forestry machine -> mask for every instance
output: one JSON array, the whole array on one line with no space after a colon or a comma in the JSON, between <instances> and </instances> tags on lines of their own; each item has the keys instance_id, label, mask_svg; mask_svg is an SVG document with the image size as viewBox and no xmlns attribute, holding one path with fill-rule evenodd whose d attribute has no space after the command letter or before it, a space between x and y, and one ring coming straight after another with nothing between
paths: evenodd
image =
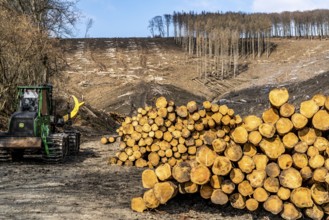
<instances>
[{"instance_id":1,"label":"forestry machine","mask_svg":"<svg viewBox=\"0 0 329 220\"><path fill-rule=\"evenodd\" d=\"M64 125L69 123L77 114L84 102L79 103L78 99L74 95L73 97L75 104L74 109L68 114L63 117L58 117L55 115L54 104L52 94L52 85L42 85L38 86L18 86L17 103L17 109L10 119L8 132L4 133L0 133L0 161L8 161L21 159L25 153L41 155L44 161L52 163L61 162L65 159L67 155L74 155L78 154L80 146L80 133L70 128L68 130ZM58 127L62 127L63 132L58 132Z\"/></svg>"}]
</instances>

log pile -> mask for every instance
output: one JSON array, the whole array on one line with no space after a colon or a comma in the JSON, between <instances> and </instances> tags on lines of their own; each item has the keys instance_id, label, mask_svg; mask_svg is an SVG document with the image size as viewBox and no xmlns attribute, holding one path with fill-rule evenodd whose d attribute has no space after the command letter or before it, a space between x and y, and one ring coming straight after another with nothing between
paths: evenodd
<instances>
[{"instance_id":1,"label":"log pile","mask_svg":"<svg viewBox=\"0 0 329 220\"><path fill-rule=\"evenodd\" d=\"M155 107L138 108L138 116L126 118L122 125L117 131L121 137L120 150L114 158L110 158L109 163L114 164L141 167L147 167L154 168L167 162L172 168L177 162L195 159L198 151L206 155L209 149L202 146L214 147L218 153L224 150L231 139L230 133L242 122L241 116L234 114L234 110L229 108L225 105L221 105L213 104L206 100L203 104L203 109L199 109L197 103L192 101L182 106L175 106L174 102L168 101L163 96L156 100ZM248 133L244 130L240 131L236 130L235 136L243 139ZM244 132L244 136L237 133ZM212 154L213 158L216 154ZM236 140L241 142L242 140Z\"/></svg>"},{"instance_id":2,"label":"log pile","mask_svg":"<svg viewBox=\"0 0 329 220\"><path fill-rule=\"evenodd\" d=\"M156 169L147 169L142 173L142 185L147 190L142 197L134 198L131 203L132 209L139 212L149 209L153 209L167 202L177 194L198 193L205 199L209 199L214 204L223 205L229 203L235 208L253 211L262 206L266 210L274 214L280 214L283 219L296 219L306 216L312 219L326 219L329 214L329 142L327 138L329 127L329 97L320 94L307 101L302 102L298 108L288 103L289 93L285 88L273 89L269 94L270 108L264 111L261 117L253 115L242 118L234 115L234 111L226 107L225 115L220 111L223 107L206 102L202 104L204 109L198 111L195 104L189 104L185 107L176 107L175 120L168 120L168 109L163 124L167 129L159 130L165 133L171 133L172 139L165 139L163 134L162 139L153 138L149 148L152 155L158 154L156 164L151 157L146 163ZM152 145L161 143L165 141L169 143L168 148L174 152L172 143L173 137L178 139L183 136L184 142L179 143L187 148L195 146L196 154L183 154L171 164L169 158L159 156L158 150L152 151ZM142 117L128 119L119 131L123 136L126 146L133 135L138 122ZM160 110L173 105L164 104L160 106L157 100L157 116ZM184 128L190 131L190 135L182 136ZM142 131L141 137L149 138ZM179 131L180 136L172 133ZM149 115L142 111L141 115ZM155 112L151 107L148 111ZM187 145L190 141L195 144ZM171 124L167 128L166 123Z\"/></svg>"}]
</instances>

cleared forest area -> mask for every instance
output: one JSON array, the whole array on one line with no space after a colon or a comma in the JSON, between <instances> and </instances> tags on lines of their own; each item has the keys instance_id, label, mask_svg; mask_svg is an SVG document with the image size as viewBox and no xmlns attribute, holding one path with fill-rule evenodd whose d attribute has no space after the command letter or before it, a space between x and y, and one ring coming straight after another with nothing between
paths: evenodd
<instances>
[{"instance_id":1,"label":"cleared forest area","mask_svg":"<svg viewBox=\"0 0 329 220\"><path fill-rule=\"evenodd\" d=\"M151 104L152 96L163 95L171 95L179 103L186 103L181 94L189 93L210 100L214 99L219 100L222 95L231 91L237 91L242 88L264 85L279 85L306 80L325 72L329 69L329 42L325 40L291 39L272 39L273 44L277 44L276 48L268 58L265 56L245 59L241 62L246 65L246 69L237 76L222 80L211 74L200 78L198 70L198 64L203 58L190 56L184 52L179 45L175 44L174 39L135 38L127 39L78 39L66 40L61 43L65 46L68 66L65 71L65 78L67 91L76 95L83 94L83 98L94 107L109 112L118 112L128 115L138 108L147 104Z\"/></svg>"},{"instance_id":2,"label":"cleared forest area","mask_svg":"<svg viewBox=\"0 0 329 220\"><path fill-rule=\"evenodd\" d=\"M251 113L260 117L264 110L269 108L268 95L272 88L286 86L290 94L289 103L296 104L309 99L316 93L329 94L329 72L328 10L314 10L316 11L266 14L222 13L175 13L171 16L166 15L166 21L173 22L175 37L143 38L98 38L60 39L48 44L64 51L56 53L52 59L45 59L41 46L34 49L39 52L32 63L25 57L20 57L30 70L26 78L24 74L25 69L16 64L15 53L0 57L0 72L8 71L9 77L20 79L15 83L52 83L55 89L54 93L61 98L59 109L65 112L64 107L72 94L86 103L82 108L78 118L74 120L74 125L82 134L81 154L70 158L63 164L50 165L44 164L37 158L25 158L21 161L8 164L1 164L0 181L0 218L46 219L179 219L279 219L277 215L270 214L262 209L252 213L245 210L235 210L228 206L215 205L198 195L177 196L165 205L141 214L132 211L130 207L131 198L142 195L142 169L136 167L109 165L108 160L115 157L120 148L119 138L115 143L102 146L98 139L103 136L117 136L116 130L125 117L138 114L140 108L149 109L160 95L180 106L194 100L197 105L207 100L226 105L233 111L225 123L235 123ZM181 158L196 159L186 154L186 150L193 155L197 153L194 146L187 147L180 143L178 152L160 152L163 159L176 154L174 161ZM31 52L25 44L19 44L19 39L0 33L1 40L9 44L4 45L18 46L23 51ZM7 89L14 91L14 84L3 75L0 80L7 87L0 90L4 95ZM40 33L44 33L42 29L33 31L35 38L19 38L30 43L37 42ZM7 31L18 21L7 11L6 16L13 19L9 26L2 22ZM13 95L0 100L0 106L5 109L10 99ZM27 4L18 14L24 16L30 12L31 7ZM8 1L10 10L15 10L19 1ZM150 127L145 126L152 136L161 136L161 132L151 132ZM24 29L18 29L17 36L24 36ZM127 161L127 155L121 153L121 159ZM227 128L226 140L231 138ZM233 118L234 112L242 117ZM127 148L130 153L135 145ZM141 152L130 156L139 157ZM141 134L133 133L138 139ZM180 132L175 132L179 140ZM201 133L203 124L199 123ZM191 136L187 130L185 136ZM40 26L48 27L41 22ZM209 197L209 191L204 191ZM147 139L152 144L153 140ZM188 185L184 190L189 190Z\"/></svg>"}]
</instances>

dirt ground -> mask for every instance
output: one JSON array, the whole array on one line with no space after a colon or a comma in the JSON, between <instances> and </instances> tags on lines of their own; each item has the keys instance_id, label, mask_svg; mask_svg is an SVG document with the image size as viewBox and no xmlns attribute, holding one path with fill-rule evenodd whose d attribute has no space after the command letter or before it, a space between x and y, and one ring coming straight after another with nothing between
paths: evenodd
<instances>
[{"instance_id":1,"label":"dirt ground","mask_svg":"<svg viewBox=\"0 0 329 220\"><path fill-rule=\"evenodd\" d=\"M83 142L80 155L70 158L63 164L51 165L42 163L39 158L26 158L20 162L0 164L0 219L177 219L181 220L196 219L232 219L236 220L253 219L281 219L262 210L251 213L245 210L237 210L229 206L216 206L196 195L179 196L157 209L140 214L130 210L130 198L142 195L141 176L142 168L110 166L107 163L109 156L113 156L118 149L118 143L110 145L101 145L98 140L102 135L115 134L115 130L122 116L135 114L136 108L151 104L157 96L162 95L174 100L179 105L191 100L200 102L207 99L227 105L243 116L251 113L258 114L268 107L267 96L271 87L287 86L291 94L290 102L298 103L319 92L329 95L329 61L329 41L320 41L292 40L278 41L278 46L269 59L263 57L247 61L249 68L236 78L222 81L208 79L208 81L197 80L196 58L189 58L172 42L160 39L119 39L67 40L68 66L62 80L54 80L55 89L54 94L59 94L64 99L68 99L71 93L86 102L74 124L83 133Z\"/></svg>"},{"instance_id":2,"label":"dirt ground","mask_svg":"<svg viewBox=\"0 0 329 220\"><path fill-rule=\"evenodd\" d=\"M120 167L107 165L108 156L113 156L118 149L118 142L111 145L101 145L98 140L82 143L80 155L70 158L64 164L52 165L47 165L41 162L39 158L24 158L23 161L0 165L0 219L177 219L181 220L198 219L280 219L263 211L252 213L236 210L229 206L216 206L196 195L184 196L177 197L167 204L155 210L142 213L133 212L130 208L130 199L143 193L141 182L141 174L142 170L134 167Z\"/></svg>"}]
</instances>

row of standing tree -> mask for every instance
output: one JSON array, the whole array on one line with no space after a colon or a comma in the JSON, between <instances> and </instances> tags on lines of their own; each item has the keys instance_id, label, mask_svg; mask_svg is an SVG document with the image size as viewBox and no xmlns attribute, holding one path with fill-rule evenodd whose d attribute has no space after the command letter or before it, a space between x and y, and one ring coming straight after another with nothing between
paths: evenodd
<instances>
[{"instance_id":1,"label":"row of standing tree","mask_svg":"<svg viewBox=\"0 0 329 220\"><path fill-rule=\"evenodd\" d=\"M328 37L329 33L329 10L320 10L273 13L241 13L243 12L211 13L203 12L199 14L194 12L175 12L171 15L157 16L153 18L154 26L162 30L160 36L164 36L164 19L167 27L167 36L169 36L169 24L172 23L174 28L174 37L177 43L182 46L188 55L199 57L198 71L201 77L206 77L209 72L219 78L224 79L228 77L235 77L240 71L239 59L244 58L255 58L264 55L269 56L275 45L271 42L271 38L283 37L288 38L292 37L313 39L318 38L322 39Z\"/></svg>"}]
</instances>

